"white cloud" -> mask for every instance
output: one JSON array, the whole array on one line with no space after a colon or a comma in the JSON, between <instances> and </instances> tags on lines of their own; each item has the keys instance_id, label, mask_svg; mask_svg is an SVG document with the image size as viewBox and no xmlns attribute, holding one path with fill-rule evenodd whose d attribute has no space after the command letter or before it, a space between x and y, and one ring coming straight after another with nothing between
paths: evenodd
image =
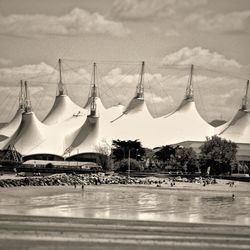
<instances>
[{"instance_id":1,"label":"white cloud","mask_svg":"<svg viewBox=\"0 0 250 250\"><path fill-rule=\"evenodd\" d=\"M180 36L180 33L176 30L168 30L165 32L165 36L170 37L176 37Z\"/></svg>"},{"instance_id":2,"label":"white cloud","mask_svg":"<svg viewBox=\"0 0 250 250\"><path fill-rule=\"evenodd\" d=\"M39 63L41 64L31 65L25 65L18 67L13 67L9 68L5 67L6 68L0 68L0 80L1 82L12 83L16 84L18 82L23 79L28 80L34 78L32 77L39 78L40 75L41 77L45 74L47 78L49 74L50 75L51 75L55 78L57 73L55 69L49 65L43 62Z\"/></svg>"},{"instance_id":3,"label":"white cloud","mask_svg":"<svg viewBox=\"0 0 250 250\"><path fill-rule=\"evenodd\" d=\"M0 57L0 65L5 66L10 64L11 62L9 59L3 58Z\"/></svg>"},{"instance_id":4,"label":"white cloud","mask_svg":"<svg viewBox=\"0 0 250 250\"><path fill-rule=\"evenodd\" d=\"M194 12L187 16L184 22L193 26L197 27L199 30L217 33L232 32L250 32L250 8L249 10L241 11L237 11L224 14L220 13L219 14L215 14L209 11L198 12Z\"/></svg>"},{"instance_id":5,"label":"white cloud","mask_svg":"<svg viewBox=\"0 0 250 250\"><path fill-rule=\"evenodd\" d=\"M26 34L31 35L33 34L38 35L82 35L87 33L100 34L108 34L114 36L121 37L126 35L130 32L121 22L117 22L107 19L99 13L90 13L83 9L75 8L69 13L59 17L55 16L49 16L40 14L34 15L20 15L14 14L7 16L0 15L0 27L1 33L5 33L9 34L20 35Z\"/></svg>"},{"instance_id":6,"label":"white cloud","mask_svg":"<svg viewBox=\"0 0 250 250\"><path fill-rule=\"evenodd\" d=\"M233 59L229 59L227 58L223 55L216 52L211 52L210 50L199 47L191 48L185 47L175 52L164 57L162 61L163 64L193 64L207 68L211 68L220 69L232 68L237 69L241 68L242 66L240 63Z\"/></svg>"},{"instance_id":7,"label":"white cloud","mask_svg":"<svg viewBox=\"0 0 250 250\"><path fill-rule=\"evenodd\" d=\"M198 6L202 6L206 4L208 0L184 0L186 1L180 0L116 0L113 5L112 10L112 15L122 19L129 20L129 19L134 20L147 19L159 17L169 17L175 14L177 9L188 8L190 9Z\"/></svg>"}]
</instances>

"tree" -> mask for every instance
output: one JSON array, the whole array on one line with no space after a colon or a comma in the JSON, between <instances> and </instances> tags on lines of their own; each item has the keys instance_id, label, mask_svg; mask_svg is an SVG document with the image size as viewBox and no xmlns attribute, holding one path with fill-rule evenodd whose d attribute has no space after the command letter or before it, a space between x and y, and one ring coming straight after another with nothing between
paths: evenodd
<instances>
[{"instance_id":1,"label":"tree","mask_svg":"<svg viewBox=\"0 0 250 250\"><path fill-rule=\"evenodd\" d=\"M237 145L236 143L221 138L217 136L212 136L211 138L207 137L206 141L200 148L201 152L200 153L200 163L202 172L205 173L210 172L210 174L215 175L229 173L227 172L231 173L231 167L234 163L236 161Z\"/></svg>"},{"instance_id":2,"label":"tree","mask_svg":"<svg viewBox=\"0 0 250 250\"><path fill-rule=\"evenodd\" d=\"M112 164L110 154L111 156L111 146L106 140L102 140L95 148L98 153L97 158L97 163L102 166L103 170L108 170L108 171L112 170Z\"/></svg>"},{"instance_id":3,"label":"tree","mask_svg":"<svg viewBox=\"0 0 250 250\"><path fill-rule=\"evenodd\" d=\"M179 167L180 168L186 172L194 174L198 169L197 162L197 155L193 148L178 147L175 152L175 160L177 164Z\"/></svg>"},{"instance_id":4,"label":"tree","mask_svg":"<svg viewBox=\"0 0 250 250\"><path fill-rule=\"evenodd\" d=\"M120 140L113 140L112 145L112 154L114 158L115 161L120 161L129 157L129 153L130 154L130 158L141 161L145 154L145 150L142 146L140 141L136 140L133 141L133 140L124 141Z\"/></svg>"},{"instance_id":5,"label":"tree","mask_svg":"<svg viewBox=\"0 0 250 250\"><path fill-rule=\"evenodd\" d=\"M174 147L167 145L162 147L160 147L162 148L155 153L156 158L160 161L162 161L164 166L167 164L171 166L175 169L177 170L181 170L187 172L193 173L197 171L197 155L195 151L191 148L186 148L179 146Z\"/></svg>"},{"instance_id":6,"label":"tree","mask_svg":"<svg viewBox=\"0 0 250 250\"><path fill-rule=\"evenodd\" d=\"M167 146L163 146L156 152L155 153L155 157L159 160L163 162L164 164L170 161L171 157L175 155L175 148L174 148L170 146L166 145Z\"/></svg>"}]
</instances>

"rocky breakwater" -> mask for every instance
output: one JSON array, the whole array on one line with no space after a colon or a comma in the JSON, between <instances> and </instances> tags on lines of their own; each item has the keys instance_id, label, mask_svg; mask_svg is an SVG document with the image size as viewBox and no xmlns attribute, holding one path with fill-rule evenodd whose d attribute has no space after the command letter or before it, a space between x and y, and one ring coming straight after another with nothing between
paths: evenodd
<instances>
[{"instance_id":1,"label":"rocky breakwater","mask_svg":"<svg viewBox=\"0 0 250 250\"><path fill-rule=\"evenodd\" d=\"M70 185L74 186L77 185L89 185L112 184L151 184L156 182L151 180L140 178L129 178L122 176L100 176L96 174L88 175L77 175L57 174L52 176L26 177L4 178L0 179L0 187L5 188L11 187L28 186L58 186L63 185L61 186Z\"/></svg>"},{"instance_id":2,"label":"rocky breakwater","mask_svg":"<svg viewBox=\"0 0 250 250\"><path fill-rule=\"evenodd\" d=\"M175 182L193 182L202 184L205 186L209 184L216 184L216 180L209 178L184 178L180 177L176 178L166 178L148 177L144 178L132 177L129 178L125 176L113 175L108 176L95 174L54 174L56 175L46 176L26 177L2 178L0 180L0 188L16 187L23 186L63 186L67 185L71 186L82 185L90 185L113 184L124 184L122 185L131 184L154 185L157 187L161 187L162 185L171 187L175 186Z\"/></svg>"}]
</instances>

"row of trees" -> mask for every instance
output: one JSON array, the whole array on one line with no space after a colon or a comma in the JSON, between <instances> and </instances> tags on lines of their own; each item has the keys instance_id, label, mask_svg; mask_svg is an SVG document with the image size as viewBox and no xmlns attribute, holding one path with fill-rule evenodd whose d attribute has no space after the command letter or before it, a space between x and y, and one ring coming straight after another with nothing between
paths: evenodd
<instances>
[{"instance_id":1,"label":"row of trees","mask_svg":"<svg viewBox=\"0 0 250 250\"><path fill-rule=\"evenodd\" d=\"M234 142L228 141L217 136L210 137L212 138L207 138L206 142L200 147L200 152L198 155L192 148L188 148L177 146L169 146L167 145L157 149L153 150L143 148L140 141L136 140L134 141L128 140L130 141L113 140L111 157L114 163L114 169L121 171L126 171L128 168L128 157L130 161L130 167L132 170L141 171L145 165L145 160L149 161L148 166L152 170L164 170L167 168L188 173L194 173L198 171L214 175L225 173L230 173L232 168L237 164L236 158L237 146Z\"/></svg>"}]
</instances>

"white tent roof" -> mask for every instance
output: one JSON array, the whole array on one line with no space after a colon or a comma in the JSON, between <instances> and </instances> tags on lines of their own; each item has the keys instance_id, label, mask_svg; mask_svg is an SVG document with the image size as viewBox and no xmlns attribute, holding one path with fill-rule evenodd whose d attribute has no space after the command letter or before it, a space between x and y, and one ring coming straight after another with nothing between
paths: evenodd
<instances>
[{"instance_id":1,"label":"white tent roof","mask_svg":"<svg viewBox=\"0 0 250 250\"><path fill-rule=\"evenodd\" d=\"M66 140L68 145L70 145L70 154L73 155L84 153L99 153L98 147L104 144L107 145L111 144L110 136L112 132L110 125L110 121L116 117L116 116L122 112L123 106L119 105L106 109L103 105L99 97L95 97L96 111L96 115L94 116L89 115L86 120L82 127L67 136Z\"/></svg>"},{"instance_id":2,"label":"white tent roof","mask_svg":"<svg viewBox=\"0 0 250 250\"><path fill-rule=\"evenodd\" d=\"M73 155L84 153L99 153L99 148L102 144L109 145L111 144L110 134L111 136L112 132L110 129L110 121L114 119L117 116L121 114L123 107L120 105L106 109L103 105L98 93L98 89L96 85L96 63L93 64L93 71L91 83L90 94L85 107L88 111L88 115L86 120L82 126L78 129L73 132L66 137L66 144L69 146L65 152Z\"/></svg>"},{"instance_id":3,"label":"white tent roof","mask_svg":"<svg viewBox=\"0 0 250 250\"><path fill-rule=\"evenodd\" d=\"M38 145L33 148L29 153L29 155L38 154L48 154L59 155L63 155L65 151L69 146L67 143L66 139L65 139L67 135L80 128L85 121L86 119L86 115L82 115L84 116L73 116L64 121L59 124L54 125L52 126L48 126L46 133L46 138Z\"/></svg>"},{"instance_id":4,"label":"white tent roof","mask_svg":"<svg viewBox=\"0 0 250 250\"><path fill-rule=\"evenodd\" d=\"M16 130L20 124L20 123L22 119L22 114L24 110L25 100L25 96L23 84L23 82L21 79L20 84L19 101L19 106L14 116L9 123L0 129L0 135L3 137L7 138L11 136Z\"/></svg>"},{"instance_id":5,"label":"white tent roof","mask_svg":"<svg viewBox=\"0 0 250 250\"><path fill-rule=\"evenodd\" d=\"M142 142L143 146L150 147L155 147L157 143L157 138L155 137L156 133L156 129L158 121L152 117L149 111L143 98L134 97L129 104L125 111L111 123L112 139L117 140L117 139L124 140L134 140L138 139Z\"/></svg>"},{"instance_id":6,"label":"white tent roof","mask_svg":"<svg viewBox=\"0 0 250 250\"><path fill-rule=\"evenodd\" d=\"M86 114L86 110L85 110L76 104L66 95L57 95L54 103L50 111L43 121L44 124L49 125L57 124L62 122L70 118L75 115L75 116L80 115Z\"/></svg>"},{"instance_id":7,"label":"white tent roof","mask_svg":"<svg viewBox=\"0 0 250 250\"><path fill-rule=\"evenodd\" d=\"M203 141L207 138L205 137L214 135L215 131L214 127L209 124L202 118L197 110L195 102L193 86L193 82L192 78L194 68L192 64L189 79L187 86L185 95L182 102L176 110L172 113L162 118L158 118L159 122L158 132L162 135L159 139L160 145L173 144L178 143L184 141Z\"/></svg>"},{"instance_id":8,"label":"white tent roof","mask_svg":"<svg viewBox=\"0 0 250 250\"><path fill-rule=\"evenodd\" d=\"M169 116L158 118L161 129L159 129L159 133L162 133L162 137L161 144L173 144L184 141L203 141L207 138L205 137L214 135L214 127L207 123L200 115L196 108L195 101L191 99L189 100L184 100L176 112L175 112Z\"/></svg>"},{"instance_id":9,"label":"white tent roof","mask_svg":"<svg viewBox=\"0 0 250 250\"><path fill-rule=\"evenodd\" d=\"M18 128L14 134L11 137L4 141L4 144L3 149L5 149L10 145L14 145L17 151L21 153L22 155L26 155L30 153L34 147L36 147L44 141L46 137L48 131L48 127L40 122L37 118L35 114L32 112L26 112L22 114L22 119L20 124Z\"/></svg>"},{"instance_id":10,"label":"white tent roof","mask_svg":"<svg viewBox=\"0 0 250 250\"><path fill-rule=\"evenodd\" d=\"M139 139L142 143L143 146L151 148L168 144L173 144L187 140L204 141L207 136L212 136L214 133L214 127L210 125L201 117L196 108L194 100L184 100L177 110L177 111L169 116L156 119L152 117L147 108L145 101L142 99L138 99L134 98L131 103L130 107L132 108L113 122L111 126L112 130L112 139L131 140Z\"/></svg>"},{"instance_id":11,"label":"white tent roof","mask_svg":"<svg viewBox=\"0 0 250 250\"><path fill-rule=\"evenodd\" d=\"M219 136L231 141L239 143L250 143L250 111L248 107L248 99L249 79L246 84L246 91L244 96L242 99L242 103L241 107L237 112L233 118L225 124L217 128L217 133L218 131Z\"/></svg>"},{"instance_id":12,"label":"white tent roof","mask_svg":"<svg viewBox=\"0 0 250 250\"><path fill-rule=\"evenodd\" d=\"M137 139L141 141L143 146L148 147L154 147L158 145L158 137L162 137L158 132L158 120L153 118L150 113L144 100L144 69L145 63L142 61L142 65L138 84L136 88L136 93L134 97L130 102L121 115L116 118L116 119L112 121L111 126L111 132L112 130L111 138L114 140L120 139L121 140L137 140Z\"/></svg>"},{"instance_id":13,"label":"white tent roof","mask_svg":"<svg viewBox=\"0 0 250 250\"><path fill-rule=\"evenodd\" d=\"M242 110L240 109L236 114L233 119L219 127L220 131L219 136L231 141L239 143L250 143L250 112L246 110Z\"/></svg>"},{"instance_id":14,"label":"white tent roof","mask_svg":"<svg viewBox=\"0 0 250 250\"><path fill-rule=\"evenodd\" d=\"M65 150L70 146L65 142L65 138L67 135L80 128L85 121L87 116L87 110L84 109L73 103L67 95L60 95L57 96L54 104L50 112L45 119L44 122L46 125L50 125L47 130L46 139L44 139L42 143L33 148L30 154L46 154L63 155Z\"/></svg>"},{"instance_id":15,"label":"white tent roof","mask_svg":"<svg viewBox=\"0 0 250 250\"><path fill-rule=\"evenodd\" d=\"M16 112L15 116L12 119L9 123L2 128L0 130L0 135L2 135L6 137L6 138L11 136L16 130L20 124L22 119L22 114L23 110L19 108Z\"/></svg>"}]
</instances>

